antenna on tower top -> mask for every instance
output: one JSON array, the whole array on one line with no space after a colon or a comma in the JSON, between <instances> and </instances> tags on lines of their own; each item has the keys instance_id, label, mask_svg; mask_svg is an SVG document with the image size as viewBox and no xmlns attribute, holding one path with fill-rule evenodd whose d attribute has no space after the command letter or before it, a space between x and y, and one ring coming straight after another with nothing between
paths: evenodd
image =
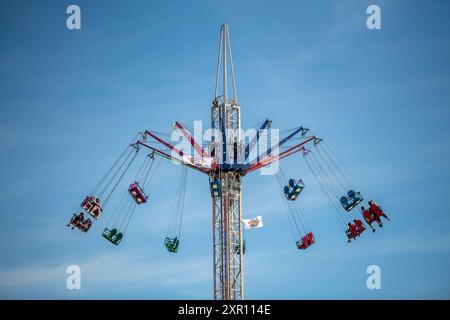
<instances>
[{"instance_id":1,"label":"antenna on tower top","mask_svg":"<svg viewBox=\"0 0 450 320\"><path fill-rule=\"evenodd\" d=\"M218 55L216 77L214 97L217 98L221 97L226 104L234 100L237 104L237 94L232 55L231 43L230 38L229 28L227 24L223 24L221 27L220 33L219 50ZM231 75L232 95L230 96L228 91L229 86L229 82L228 75L229 71ZM222 81L222 94L219 93L219 89L220 81Z\"/></svg>"}]
</instances>

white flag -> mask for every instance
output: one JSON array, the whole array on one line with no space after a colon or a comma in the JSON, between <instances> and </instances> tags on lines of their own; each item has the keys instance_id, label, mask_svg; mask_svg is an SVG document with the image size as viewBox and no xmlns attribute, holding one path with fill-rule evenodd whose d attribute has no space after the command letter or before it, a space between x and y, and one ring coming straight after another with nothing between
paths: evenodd
<instances>
[{"instance_id":1,"label":"white flag","mask_svg":"<svg viewBox=\"0 0 450 320\"><path fill-rule=\"evenodd\" d=\"M252 219L242 219L243 222L245 226L245 229L252 229L264 227L263 226L262 216L258 216Z\"/></svg>"}]
</instances>

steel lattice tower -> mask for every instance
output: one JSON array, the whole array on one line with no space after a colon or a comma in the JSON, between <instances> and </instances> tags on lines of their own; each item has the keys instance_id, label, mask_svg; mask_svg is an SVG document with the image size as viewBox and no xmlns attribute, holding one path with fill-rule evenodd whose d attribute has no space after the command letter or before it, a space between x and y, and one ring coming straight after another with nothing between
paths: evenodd
<instances>
[{"instance_id":1,"label":"steel lattice tower","mask_svg":"<svg viewBox=\"0 0 450 320\"><path fill-rule=\"evenodd\" d=\"M213 222L214 298L221 300L244 299L243 253L243 234L241 221L242 217L242 206L241 173L235 169L236 160L241 157L242 145L240 127L240 107L238 103L234 74L231 46L228 25L221 26L214 103L211 109L211 128L220 132L220 144L217 140L215 147L212 151L215 162L219 164L218 168L210 174L212 178L219 179L222 190L221 197L212 199ZM229 79L232 85L232 95L229 95L228 89ZM219 84L222 80L222 94L219 93ZM227 76L230 71L231 79Z\"/></svg>"}]
</instances>

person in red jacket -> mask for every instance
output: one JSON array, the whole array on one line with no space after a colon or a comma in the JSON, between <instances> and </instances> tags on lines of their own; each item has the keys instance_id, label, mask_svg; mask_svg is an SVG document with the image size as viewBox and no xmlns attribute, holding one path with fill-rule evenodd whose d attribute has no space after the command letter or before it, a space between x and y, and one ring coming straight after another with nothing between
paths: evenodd
<instances>
[{"instance_id":1,"label":"person in red jacket","mask_svg":"<svg viewBox=\"0 0 450 320\"><path fill-rule=\"evenodd\" d=\"M86 196L81 205L82 208L84 208L89 201L90 197L89 199L89 196Z\"/></svg>"},{"instance_id":2,"label":"person in red jacket","mask_svg":"<svg viewBox=\"0 0 450 320\"><path fill-rule=\"evenodd\" d=\"M381 220L380 218L381 216L385 218L389 221L391 221L390 220L386 214L383 211L380 206L376 204L373 200L370 200L368 203L370 207L369 208L370 213L377 217L377 218Z\"/></svg>"},{"instance_id":3,"label":"person in red jacket","mask_svg":"<svg viewBox=\"0 0 450 320\"><path fill-rule=\"evenodd\" d=\"M357 235L358 237L357 227L351 223L348 223L349 228L348 229L346 232L346 234L348 238L348 242L351 242L351 239L356 239Z\"/></svg>"},{"instance_id":4,"label":"person in red jacket","mask_svg":"<svg viewBox=\"0 0 450 320\"><path fill-rule=\"evenodd\" d=\"M302 237L300 241L297 242L297 245L298 249L305 249L310 245L309 241L308 236L303 236L305 237Z\"/></svg>"},{"instance_id":5,"label":"person in red jacket","mask_svg":"<svg viewBox=\"0 0 450 320\"><path fill-rule=\"evenodd\" d=\"M371 213L370 210L366 209L362 206L361 209L362 215L367 224L369 225L373 232L375 232L375 230L372 225L373 222L376 221L380 227L383 227L383 225L380 219L376 216Z\"/></svg>"},{"instance_id":6,"label":"person in red jacket","mask_svg":"<svg viewBox=\"0 0 450 320\"><path fill-rule=\"evenodd\" d=\"M74 214L71 219L68 225L66 226L68 227L72 225L72 230L76 227L78 228L82 223L84 219L84 214L85 213L81 212L78 214Z\"/></svg>"},{"instance_id":7,"label":"person in red jacket","mask_svg":"<svg viewBox=\"0 0 450 320\"><path fill-rule=\"evenodd\" d=\"M362 221L358 219L355 219L354 221L354 225L356 226L358 234L359 236L365 229L365 228Z\"/></svg>"}]
</instances>

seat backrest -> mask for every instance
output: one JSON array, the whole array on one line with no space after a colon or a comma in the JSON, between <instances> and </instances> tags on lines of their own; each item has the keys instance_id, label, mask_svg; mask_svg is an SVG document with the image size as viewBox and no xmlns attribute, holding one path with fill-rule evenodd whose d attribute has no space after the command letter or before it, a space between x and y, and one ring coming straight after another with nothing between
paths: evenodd
<instances>
[{"instance_id":1,"label":"seat backrest","mask_svg":"<svg viewBox=\"0 0 450 320\"><path fill-rule=\"evenodd\" d=\"M306 236L305 235L302 239L303 245L304 243L304 248L306 249L310 244L308 240L308 237Z\"/></svg>"},{"instance_id":2,"label":"seat backrest","mask_svg":"<svg viewBox=\"0 0 450 320\"><path fill-rule=\"evenodd\" d=\"M213 179L215 180L212 180L210 184L212 188L216 189L220 187L220 181L217 179Z\"/></svg>"},{"instance_id":3,"label":"seat backrest","mask_svg":"<svg viewBox=\"0 0 450 320\"><path fill-rule=\"evenodd\" d=\"M290 192L290 188L287 186L285 186L284 189L284 193L288 195Z\"/></svg>"},{"instance_id":4,"label":"seat backrest","mask_svg":"<svg viewBox=\"0 0 450 320\"><path fill-rule=\"evenodd\" d=\"M355 192L353 190L349 190L347 194L350 198L354 198L355 196Z\"/></svg>"},{"instance_id":5,"label":"seat backrest","mask_svg":"<svg viewBox=\"0 0 450 320\"><path fill-rule=\"evenodd\" d=\"M348 198L346 196L342 196L340 199L341 204L343 205L347 205L348 203Z\"/></svg>"},{"instance_id":6,"label":"seat backrest","mask_svg":"<svg viewBox=\"0 0 450 320\"><path fill-rule=\"evenodd\" d=\"M289 179L289 186L293 187L293 189L296 185L296 181L293 179Z\"/></svg>"}]
</instances>

